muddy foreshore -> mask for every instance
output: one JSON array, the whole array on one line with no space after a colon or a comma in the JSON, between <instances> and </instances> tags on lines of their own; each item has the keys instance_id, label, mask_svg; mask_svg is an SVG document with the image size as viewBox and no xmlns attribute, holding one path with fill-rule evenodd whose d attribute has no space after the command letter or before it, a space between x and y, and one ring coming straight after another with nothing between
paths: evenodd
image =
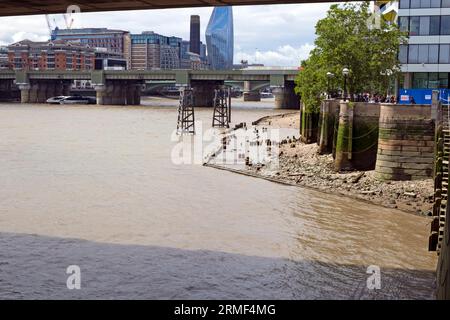
<instances>
[{"instance_id":1,"label":"muddy foreshore","mask_svg":"<svg viewBox=\"0 0 450 320\"><path fill-rule=\"evenodd\" d=\"M275 171L266 163L254 163L245 167L245 169L226 166L209 162L205 164L216 168L266 179L280 183L315 189L321 191L350 197L385 207L398 209L419 215L430 216L432 211L434 187L432 179L409 181L382 181L374 178L374 171L363 171L337 172L333 170L333 159L331 154L319 155L317 144L304 144L296 137L285 137L278 148L279 156L279 165ZM299 128L299 112L264 117L252 124L266 128Z\"/></svg>"}]
</instances>

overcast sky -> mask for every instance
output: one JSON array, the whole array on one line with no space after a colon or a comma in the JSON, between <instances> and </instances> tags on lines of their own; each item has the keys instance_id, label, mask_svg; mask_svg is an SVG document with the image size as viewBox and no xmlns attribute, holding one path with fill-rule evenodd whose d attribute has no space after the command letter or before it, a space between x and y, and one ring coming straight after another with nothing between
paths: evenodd
<instances>
[{"instance_id":1,"label":"overcast sky","mask_svg":"<svg viewBox=\"0 0 450 320\"><path fill-rule=\"evenodd\" d=\"M297 66L301 60L307 57L315 39L314 30L316 22L325 16L330 4L326 3L308 4L251 6L233 6L235 43L235 62L245 59L252 63L263 63L268 66ZM153 10L89 13L82 13L75 18L75 27L103 27L128 30L135 34L144 31L153 31L169 36L173 35L189 40L189 26L191 14L198 14L201 18L201 36L203 42L206 27L213 7L193 8ZM42 41L50 38L45 16L29 16L27 17L6 17L0 18L0 45L4 45L25 39ZM61 15L51 15L51 22L55 19L58 26L63 29L65 25Z\"/></svg>"}]
</instances>

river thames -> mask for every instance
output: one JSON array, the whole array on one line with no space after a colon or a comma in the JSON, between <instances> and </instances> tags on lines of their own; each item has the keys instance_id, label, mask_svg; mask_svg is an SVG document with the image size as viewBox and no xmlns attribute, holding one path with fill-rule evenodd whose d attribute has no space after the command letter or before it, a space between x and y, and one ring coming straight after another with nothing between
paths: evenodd
<instances>
[{"instance_id":1,"label":"river thames","mask_svg":"<svg viewBox=\"0 0 450 320\"><path fill-rule=\"evenodd\" d=\"M176 108L171 106L153 107L61 106L0 104L0 298L39 299L309 299L434 299L436 255L427 251L430 219L312 190L289 186L196 165L175 165L170 158L175 143L171 138L177 119ZM254 121L263 116L280 113L280 110L235 108L233 112L233 123ZM68 290L66 269L71 264L81 268L81 290ZM379 266L381 273L381 290L368 290L368 266ZM208 127L211 123L212 109L198 109L195 116Z\"/></svg>"}]
</instances>

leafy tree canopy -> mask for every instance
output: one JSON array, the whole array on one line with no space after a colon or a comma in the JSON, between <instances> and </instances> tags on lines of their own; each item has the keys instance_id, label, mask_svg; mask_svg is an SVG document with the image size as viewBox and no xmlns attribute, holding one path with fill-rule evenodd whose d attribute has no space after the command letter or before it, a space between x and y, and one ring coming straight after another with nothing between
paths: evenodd
<instances>
[{"instance_id":1,"label":"leafy tree canopy","mask_svg":"<svg viewBox=\"0 0 450 320\"><path fill-rule=\"evenodd\" d=\"M316 26L316 35L315 46L307 60L302 61L300 71L296 81L296 91L300 96L307 109L316 110L320 107L321 94L327 91L327 71L334 74L332 81L334 87L342 87L344 82L342 72L343 68L347 68L351 71L347 81L347 90L351 93L361 93L365 92L376 93L386 92L390 81L400 72L398 56L399 45L406 42L406 34L400 31L397 25L387 23L382 17L374 15L369 8L369 2L361 3L346 3L342 5L335 4L330 7L326 17L318 22Z\"/></svg>"}]
</instances>

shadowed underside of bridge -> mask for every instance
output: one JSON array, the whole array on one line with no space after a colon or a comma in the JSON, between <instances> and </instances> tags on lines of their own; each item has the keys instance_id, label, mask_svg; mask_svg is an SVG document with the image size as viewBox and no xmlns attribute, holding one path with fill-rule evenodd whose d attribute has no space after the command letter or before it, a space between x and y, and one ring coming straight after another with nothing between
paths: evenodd
<instances>
[{"instance_id":1,"label":"shadowed underside of bridge","mask_svg":"<svg viewBox=\"0 0 450 320\"><path fill-rule=\"evenodd\" d=\"M0 0L0 16L14 16L25 15L46 14L65 13L69 5L78 5L82 12L115 11L122 10L157 9L192 7L221 6L232 5L256 5L306 3L333 2L333 0L323 1L325 0L231 0L98 0L94 1L90 0L78 0L74 1L60 0Z\"/></svg>"}]
</instances>

